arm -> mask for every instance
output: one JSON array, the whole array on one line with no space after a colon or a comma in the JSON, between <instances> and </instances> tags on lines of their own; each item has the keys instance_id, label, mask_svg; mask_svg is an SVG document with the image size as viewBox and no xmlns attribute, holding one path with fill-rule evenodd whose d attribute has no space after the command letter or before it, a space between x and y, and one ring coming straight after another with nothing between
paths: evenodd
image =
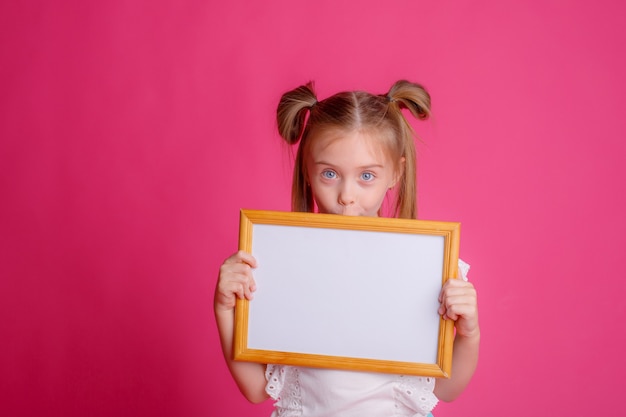
<instances>
[{"instance_id":1,"label":"arm","mask_svg":"<svg viewBox=\"0 0 626 417\"><path fill-rule=\"evenodd\" d=\"M437 379L434 392L437 397L444 401L452 401L460 395L469 383L473 375L477 365L479 353L480 331L478 321L477 302L476 291L471 283L457 279L449 279L443 287L440 297L440 305L439 313L446 319L450 319L455 321L456 332L453 349L451 379Z\"/></svg>"},{"instance_id":2,"label":"arm","mask_svg":"<svg viewBox=\"0 0 626 417\"><path fill-rule=\"evenodd\" d=\"M268 396L265 391L266 380L265 375L266 365L257 363L234 361L232 357L233 347L235 303L237 298L243 298L252 299L252 292L256 289L252 273L252 268L256 267L256 260L250 254L240 251L231 256L222 264L214 298L214 310L223 353L230 372L242 393L250 402L257 403L267 400Z\"/></svg>"}]
</instances>

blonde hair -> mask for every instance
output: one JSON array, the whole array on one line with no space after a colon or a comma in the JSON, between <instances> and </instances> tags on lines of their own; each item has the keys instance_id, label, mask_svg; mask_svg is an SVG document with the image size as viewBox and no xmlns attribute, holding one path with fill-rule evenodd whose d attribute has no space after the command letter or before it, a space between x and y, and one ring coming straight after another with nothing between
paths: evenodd
<instances>
[{"instance_id":1,"label":"blonde hair","mask_svg":"<svg viewBox=\"0 0 626 417\"><path fill-rule=\"evenodd\" d=\"M320 132L327 129L339 129L348 132L357 130L380 134L375 137L380 139L383 148L397 165L395 169L400 175L392 208L392 216L402 218L417 218L416 155L413 129L403 115L402 109L408 109L413 116L421 120L427 119L430 115L430 95L421 85L404 80L400 80L393 84L387 94L375 95L362 91L352 91L339 93L318 102L312 81L282 95L277 110L277 118L279 134L290 145L300 143L295 162L292 186L292 211L314 212L314 202L311 187L307 182L306 161L305 157L310 150L311 140ZM404 157L404 167L398 166Z\"/></svg>"}]
</instances>

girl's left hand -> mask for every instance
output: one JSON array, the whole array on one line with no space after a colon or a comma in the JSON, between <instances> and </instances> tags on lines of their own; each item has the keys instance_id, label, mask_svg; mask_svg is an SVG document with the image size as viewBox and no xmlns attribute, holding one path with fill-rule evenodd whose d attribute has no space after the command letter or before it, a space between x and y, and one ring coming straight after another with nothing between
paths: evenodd
<instances>
[{"instance_id":1,"label":"girl's left hand","mask_svg":"<svg viewBox=\"0 0 626 417\"><path fill-rule=\"evenodd\" d=\"M440 306L438 312L445 319L450 319L455 321L457 335L468 337L479 335L477 303L477 295L474 286L469 282L459 279L451 278L443 285L439 298Z\"/></svg>"}]
</instances>

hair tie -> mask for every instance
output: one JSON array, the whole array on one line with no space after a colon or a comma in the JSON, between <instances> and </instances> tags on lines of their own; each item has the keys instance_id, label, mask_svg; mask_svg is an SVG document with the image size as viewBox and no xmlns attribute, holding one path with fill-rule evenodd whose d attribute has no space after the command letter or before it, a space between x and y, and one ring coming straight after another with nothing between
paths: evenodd
<instances>
[{"instance_id":1,"label":"hair tie","mask_svg":"<svg viewBox=\"0 0 626 417\"><path fill-rule=\"evenodd\" d=\"M386 95L387 100L390 104L391 103L395 102L395 99L392 97L388 95Z\"/></svg>"}]
</instances>

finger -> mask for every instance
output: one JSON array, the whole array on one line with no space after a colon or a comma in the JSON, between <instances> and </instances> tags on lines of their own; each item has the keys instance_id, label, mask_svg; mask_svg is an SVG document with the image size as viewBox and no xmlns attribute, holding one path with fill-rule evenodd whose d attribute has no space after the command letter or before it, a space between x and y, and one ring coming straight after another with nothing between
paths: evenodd
<instances>
[{"instance_id":1,"label":"finger","mask_svg":"<svg viewBox=\"0 0 626 417\"><path fill-rule=\"evenodd\" d=\"M237 299L244 299L253 300L253 292L247 280L227 280L219 285L216 295L216 301L222 306L228 308L234 308Z\"/></svg>"},{"instance_id":2,"label":"finger","mask_svg":"<svg viewBox=\"0 0 626 417\"><path fill-rule=\"evenodd\" d=\"M233 289L233 293L240 299L244 298L246 294L246 285L243 283L236 283L236 284Z\"/></svg>"},{"instance_id":3,"label":"finger","mask_svg":"<svg viewBox=\"0 0 626 417\"><path fill-rule=\"evenodd\" d=\"M473 288L473 284L471 282L456 278L450 278L444 283L443 287L462 288Z\"/></svg>"},{"instance_id":4,"label":"finger","mask_svg":"<svg viewBox=\"0 0 626 417\"><path fill-rule=\"evenodd\" d=\"M443 306L447 309L451 308L456 305L466 305L474 309L478 308L477 307L477 300L474 294L470 293L461 293L457 294L446 294L440 303Z\"/></svg>"},{"instance_id":5,"label":"finger","mask_svg":"<svg viewBox=\"0 0 626 417\"><path fill-rule=\"evenodd\" d=\"M449 317L455 320L459 317L469 317L474 315L475 310L470 303L453 303L444 307L445 312L444 314Z\"/></svg>"},{"instance_id":6,"label":"finger","mask_svg":"<svg viewBox=\"0 0 626 417\"><path fill-rule=\"evenodd\" d=\"M456 279L451 279L446 282L442 288L440 295L440 303L445 297L452 296L466 295L476 297L476 291L474 287L471 283L463 281Z\"/></svg>"},{"instance_id":7,"label":"finger","mask_svg":"<svg viewBox=\"0 0 626 417\"><path fill-rule=\"evenodd\" d=\"M471 322L477 320L478 313L475 300L466 297L462 297L458 299L452 299L443 304L441 309L442 313L441 314L455 321L463 318Z\"/></svg>"},{"instance_id":8,"label":"finger","mask_svg":"<svg viewBox=\"0 0 626 417\"><path fill-rule=\"evenodd\" d=\"M242 263L248 264L250 267L255 268L257 267L257 262L254 256L242 250L241 250L227 258L224 262L225 264Z\"/></svg>"},{"instance_id":9,"label":"finger","mask_svg":"<svg viewBox=\"0 0 626 417\"><path fill-rule=\"evenodd\" d=\"M473 287L464 287L462 288L447 288L442 294L440 303L439 314L444 315L455 320L460 316L466 316L470 317L477 314L477 300L476 293Z\"/></svg>"},{"instance_id":10,"label":"finger","mask_svg":"<svg viewBox=\"0 0 626 417\"><path fill-rule=\"evenodd\" d=\"M462 287L466 285L471 285L470 283L453 277L450 277L443 283L441 293L443 293L446 289L451 288L457 288Z\"/></svg>"}]
</instances>

